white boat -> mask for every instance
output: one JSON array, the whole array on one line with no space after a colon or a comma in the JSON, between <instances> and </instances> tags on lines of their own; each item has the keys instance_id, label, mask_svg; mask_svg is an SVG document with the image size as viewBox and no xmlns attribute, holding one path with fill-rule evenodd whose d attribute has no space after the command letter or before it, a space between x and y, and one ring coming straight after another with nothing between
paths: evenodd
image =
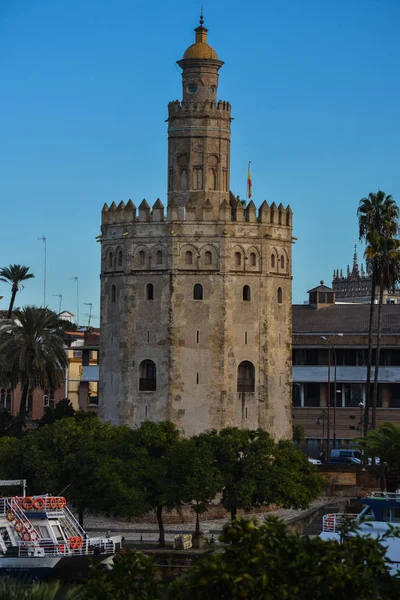
<instances>
[{"instance_id":1,"label":"white boat","mask_svg":"<svg viewBox=\"0 0 400 600\"><path fill-rule=\"evenodd\" d=\"M121 536L98 538L89 538L68 507L65 497L43 496L13 496L0 498L0 575L22 576L37 580L47 579L50 574L64 580L83 572L87 569L90 558L106 563L111 562L116 550L121 546Z\"/></svg>"},{"instance_id":2,"label":"white boat","mask_svg":"<svg viewBox=\"0 0 400 600\"><path fill-rule=\"evenodd\" d=\"M319 537L325 540L333 539L341 541L341 529L345 523L351 520L360 521L367 518L367 522L359 522L357 529L357 534L364 536L369 536L376 538L388 532L391 526L395 528L400 527L400 493L372 492L369 497L356 499L366 507L358 514L340 513L334 513L328 514L323 517L323 530ZM386 555L389 560L392 574L400 574L400 538L392 537L382 542L387 549Z\"/></svg>"}]
</instances>

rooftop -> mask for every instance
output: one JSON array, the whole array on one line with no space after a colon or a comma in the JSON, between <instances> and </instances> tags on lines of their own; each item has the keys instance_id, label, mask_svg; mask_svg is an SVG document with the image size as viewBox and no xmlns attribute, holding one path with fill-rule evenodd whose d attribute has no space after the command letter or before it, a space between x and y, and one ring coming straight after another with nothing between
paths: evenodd
<instances>
[{"instance_id":1,"label":"rooftop","mask_svg":"<svg viewBox=\"0 0 400 600\"><path fill-rule=\"evenodd\" d=\"M317 310L313 307L309 305L293 305L293 335L304 334L327 334L331 333L358 334L368 334L369 314L370 308L370 304L335 304L326 307L324 310ZM382 307L382 335L400 334L400 304L384 304ZM374 333L377 328L377 307L376 305L374 313Z\"/></svg>"}]
</instances>

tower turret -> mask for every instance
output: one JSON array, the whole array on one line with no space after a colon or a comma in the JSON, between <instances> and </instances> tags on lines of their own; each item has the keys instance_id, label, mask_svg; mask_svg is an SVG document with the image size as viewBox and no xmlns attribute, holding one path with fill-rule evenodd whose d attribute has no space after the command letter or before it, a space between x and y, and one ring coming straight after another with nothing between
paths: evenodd
<instances>
[{"instance_id":1,"label":"tower turret","mask_svg":"<svg viewBox=\"0 0 400 600\"><path fill-rule=\"evenodd\" d=\"M218 71L224 63L218 59L217 53L207 42L207 31L201 15L200 26L195 29L195 43L188 47L182 59L177 63L182 69L182 101L177 100L169 104L168 133L168 204L174 203L178 206L186 206L190 200L192 208L202 208L208 200L211 204L216 218L221 202L225 199L229 204L230 138L230 106L228 102L217 101L218 79Z\"/></svg>"}]
</instances>

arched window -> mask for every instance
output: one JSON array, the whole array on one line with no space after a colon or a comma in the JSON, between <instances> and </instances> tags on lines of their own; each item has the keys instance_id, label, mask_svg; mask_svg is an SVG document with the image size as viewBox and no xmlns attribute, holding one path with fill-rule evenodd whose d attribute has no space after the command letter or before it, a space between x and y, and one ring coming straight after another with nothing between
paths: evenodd
<instances>
[{"instance_id":1,"label":"arched window","mask_svg":"<svg viewBox=\"0 0 400 600\"><path fill-rule=\"evenodd\" d=\"M180 188L182 191L186 191L188 188L188 177L186 168L181 170L180 179Z\"/></svg>"},{"instance_id":2,"label":"arched window","mask_svg":"<svg viewBox=\"0 0 400 600\"><path fill-rule=\"evenodd\" d=\"M282 289L280 286L277 291L277 298L278 304L282 304Z\"/></svg>"},{"instance_id":3,"label":"arched window","mask_svg":"<svg viewBox=\"0 0 400 600\"><path fill-rule=\"evenodd\" d=\"M273 253L271 256L271 268L275 268L275 256Z\"/></svg>"},{"instance_id":4,"label":"arched window","mask_svg":"<svg viewBox=\"0 0 400 600\"><path fill-rule=\"evenodd\" d=\"M196 300L203 300L203 288L201 284L198 283L194 285L193 292L193 299Z\"/></svg>"},{"instance_id":5,"label":"arched window","mask_svg":"<svg viewBox=\"0 0 400 600\"><path fill-rule=\"evenodd\" d=\"M154 300L154 286L152 283L148 283L146 286L146 300Z\"/></svg>"},{"instance_id":6,"label":"arched window","mask_svg":"<svg viewBox=\"0 0 400 600\"><path fill-rule=\"evenodd\" d=\"M5 408L6 391L3 387L0 392L0 402L1 406Z\"/></svg>"},{"instance_id":7,"label":"arched window","mask_svg":"<svg viewBox=\"0 0 400 600\"><path fill-rule=\"evenodd\" d=\"M235 255L235 264L236 266L240 266L241 264L241 254L240 252L236 252Z\"/></svg>"},{"instance_id":8,"label":"arched window","mask_svg":"<svg viewBox=\"0 0 400 600\"><path fill-rule=\"evenodd\" d=\"M203 189L203 170L201 167L197 166L195 168L194 166L193 177L193 189L195 189L199 190Z\"/></svg>"},{"instance_id":9,"label":"arched window","mask_svg":"<svg viewBox=\"0 0 400 600\"><path fill-rule=\"evenodd\" d=\"M111 301L114 302L116 301L116 286L113 284L111 287Z\"/></svg>"},{"instance_id":10,"label":"arched window","mask_svg":"<svg viewBox=\"0 0 400 600\"><path fill-rule=\"evenodd\" d=\"M118 252L118 266L121 267L123 263L123 257L122 252L120 249Z\"/></svg>"},{"instance_id":11,"label":"arched window","mask_svg":"<svg viewBox=\"0 0 400 600\"><path fill-rule=\"evenodd\" d=\"M281 260L280 258L281 265L281 269L284 269L285 267L285 259L284 255L281 255Z\"/></svg>"},{"instance_id":12,"label":"arched window","mask_svg":"<svg viewBox=\"0 0 400 600\"><path fill-rule=\"evenodd\" d=\"M141 362L139 368L139 391L156 391L157 375L156 367L155 363L151 360L148 359Z\"/></svg>"},{"instance_id":13,"label":"arched window","mask_svg":"<svg viewBox=\"0 0 400 600\"><path fill-rule=\"evenodd\" d=\"M256 255L253 251L251 254L250 252L250 266L256 266Z\"/></svg>"},{"instance_id":14,"label":"arched window","mask_svg":"<svg viewBox=\"0 0 400 600\"><path fill-rule=\"evenodd\" d=\"M144 265L145 263L145 253L142 249L139 253L139 261L141 265Z\"/></svg>"},{"instance_id":15,"label":"arched window","mask_svg":"<svg viewBox=\"0 0 400 600\"><path fill-rule=\"evenodd\" d=\"M191 251L187 251L185 256L185 260L186 264L192 264L193 262L193 255Z\"/></svg>"},{"instance_id":16,"label":"arched window","mask_svg":"<svg viewBox=\"0 0 400 600\"><path fill-rule=\"evenodd\" d=\"M255 389L255 370L254 365L248 361L244 361L239 364L238 368L237 383L237 391L241 393L249 392L250 393L254 393Z\"/></svg>"},{"instance_id":17,"label":"arched window","mask_svg":"<svg viewBox=\"0 0 400 600\"><path fill-rule=\"evenodd\" d=\"M212 263L212 253L210 251L206 251L205 254L205 264L207 265L211 265Z\"/></svg>"},{"instance_id":18,"label":"arched window","mask_svg":"<svg viewBox=\"0 0 400 600\"><path fill-rule=\"evenodd\" d=\"M246 285L243 288L243 301L250 301L251 299L251 291L250 286Z\"/></svg>"},{"instance_id":19,"label":"arched window","mask_svg":"<svg viewBox=\"0 0 400 600\"><path fill-rule=\"evenodd\" d=\"M161 265L163 261L163 255L162 251L158 250L156 253L156 264Z\"/></svg>"},{"instance_id":20,"label":"arched window","mask_svg":"<svg viewBox=\"0 0 400 600\"><path fill-rule=\"evenodd\" d=\"M213 190L217 190L217 169L215 168L211 168L209 172L210 182L210 189Z\"/></svg>"},{"instance_id":21,"label":"arched window","mask_svg":"<svg viewBox=\"0 0 400 600\"><path fill-rule=\"evenodd\" d=\"M108 255L108 264L109 268L112 268L113 266L113 253L110 251Z\"/></svg>"}]
</instances>

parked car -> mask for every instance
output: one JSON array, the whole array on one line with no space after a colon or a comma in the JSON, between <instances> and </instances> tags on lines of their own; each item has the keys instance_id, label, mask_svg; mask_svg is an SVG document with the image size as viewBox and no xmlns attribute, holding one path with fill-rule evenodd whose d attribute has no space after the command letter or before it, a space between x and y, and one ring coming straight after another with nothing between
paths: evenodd
<instances>
[{"instance_id":1,"label":"parked car","mask_svg":"<svg viewBox=\"0 0 400 600\"><path fill-rule=\"evenodd\" d=\"M361 453L360 451L355 449L348 448L346 449L333 449L330 451L330 455L331 463L333 458L347 458L351 457L357 459L358 463L362 462L361 461ZM349 461L344 461L347 462L351 462Z\"/></svg>"},{"instance_id":2,"label":"parked car","mask_svg":"<svg viewBox=\"0 0 400 600\"><path fill-rule=\"evenodd\" d=\"M321 460L316 459L309 457L308 458L309 462L310 462L315 465L320 465L322 464Z\"/></svg>"},{"instance_id":3,"label":"parked car","mask_svg":"<svg viewBox=\"0 0 400 600\"><path fill-rule=\"evenodd\" d=\"M344 464L361 465L361 460L360 460L353 456L338 456L336 457L331 457L330 460L330 464Z\"/></svg>"}]
</instances>

